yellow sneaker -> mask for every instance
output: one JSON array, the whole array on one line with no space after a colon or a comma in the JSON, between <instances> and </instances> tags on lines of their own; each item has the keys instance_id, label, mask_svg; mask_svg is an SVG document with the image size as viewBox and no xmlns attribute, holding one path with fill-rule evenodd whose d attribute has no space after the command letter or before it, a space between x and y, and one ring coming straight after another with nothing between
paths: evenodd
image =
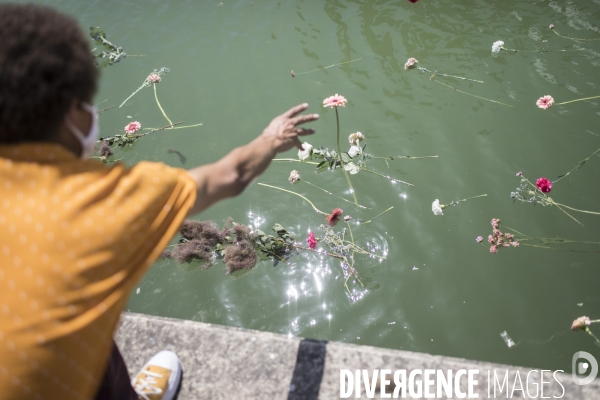
<instances>
[{"instance_id":1,"label":"yellow sneaker","mask_svg":"<svg viewBox=\"0 0 600 400\"><path fill-rule=\"evenodd\" d=\"M151 358L132 381L132 385L141 400L171 400L176 396L181 379L182 372L180 363L176 354L170 351L161 351Z\"/></svg>"}]
</instances>

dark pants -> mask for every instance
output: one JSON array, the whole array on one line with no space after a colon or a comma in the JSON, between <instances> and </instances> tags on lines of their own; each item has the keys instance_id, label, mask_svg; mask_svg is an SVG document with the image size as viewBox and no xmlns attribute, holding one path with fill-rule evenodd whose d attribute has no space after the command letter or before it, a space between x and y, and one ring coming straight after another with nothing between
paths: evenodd
<instances>
[{"instance_id":1,"label":"dark pants","mask_svg":"<svg viewBox=\"0 0 600 400\"><path fill-rule=\"evenodd\" d=\"M96 400L138 400L138 396L131 385L131 382L127 368L121 354L116 345L113 341L113 345L110 357L101 385L96 396Z\"/></svg>"}]
</instances>

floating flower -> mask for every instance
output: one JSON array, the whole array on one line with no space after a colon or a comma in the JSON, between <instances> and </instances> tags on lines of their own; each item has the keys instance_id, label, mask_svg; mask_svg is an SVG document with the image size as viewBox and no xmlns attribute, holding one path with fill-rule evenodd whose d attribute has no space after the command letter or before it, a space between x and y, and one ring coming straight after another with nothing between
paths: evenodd
<instances>
[{"instance_id":1,"label":"floating flower","mask_svg":"<svg viewBox=\"0 0 600 400\"><path fill-rule=\"evenodd\" d=\"M125 126L124 130L126 134L132 134L136 132L140 129L141 129L141 123L137 121L133 121L135 122L131 122Z\"/></svg>"},{"instance_id":2,"label":"floating flower","mask_svg":"<svg viewBox=\"0 0 600 400\"><path fill-rule=\"evenodd\" d=\"M546 178L544 177L540 177L542 178L537 179L536 184L537 188L542 192L544 193L548 193L551 191L552 187L552 182Z\"/></svg>"},{"instance_id":3,"label":"floating flower","mask_svg":"<svg viewBox=\"0 0 600 400\"><path fill-rule=\"evenodd\" d=\"M348 155L352 158L353 158L359 154L361 153L361 149L359 147L355 146L351 146L348 152Z\"/></svg>"},{"instance_id":4,"label":"floating flower","mask_svg":"<svg viewBox=\"0 0 600 400\"><path fill-rule=\"evenodd\" d=\"M345 216L344 217L344 221L347 222L351 220L351 216L347 215Z\"/></svg>"},{"instance_id":5,"label":"floating flower","mask_svg":"<svg viewBox=\"0 0 600 400\"><path fill-rule=\"evenodd\" d=\"M315 249L317 245L317 241L313 232L311 232L308 237L306 241L309 248L314 250Z\"/></svg>"},{"instance_id":6,"label":"floating flower","mask_svg":"<svg viewBox=\"0 0 600 400\"><path fill-rule=\"evenodd\" d=\"M296 170L292 170L288 179L291 184L295 184L296 182L300 180L300 175L298 171Z\"/></svg>"},{"instance_id":7,"label":"floating flower","mask_svg":"<svg viewBox=\"0 0 600 400\"><path fill-rule=\"evenodd\" d=\"M536 104L539 108L543 109L547 109L551 107L554 103L554 99L549 95L545 95L537 100Z\"/></svg>"},{"instance_id":8,"label":"floating flower","mask_svg":"<svg viewBox=\"0 0 600 400\"><path fill-rule=\"evenodd\" d=\"M496 229L497 231L500 221L501 223L500 219L493 218L491 221L491 224L495 231Z\"/></svg>"},{"instance_id":9,"label":"floating flower","mask_svg":"<svg viewBox=\"0 0 600 400\"><path fill-rule=\"evenodd\" d=\"M161 82L161 78L158 74L154 73L151 73L147 78L148 83L152 84Z\"/></svg>"},{"instance_id":10,"label":"floating flower","mask_svg":"<svg viewBox=\"0 0 600 400\"><path fill-rule=\"evenodd\" d=\"M409 58L406 63L405 62L404 69L407 70L413 68L415 68L419 61L414 58Z\"/></svg>"},{"instance_id":11,"label":"floating flower","mask_svg":"<svg viewBox=\"0 0 600 400\"><path fill-rule=\"evenodd\" d=\"M496 54L500 53L500 51L504 45L504 42L500 40L495 42L494 42L492 46L492 53Z\"/></svg>"},{"instance_id":12,"label":"floating flower","mask_svg":"<svg viewBox=\"0 0 600 400\"><path fill-rule=\"evenodd\" d=\"M513 247L519 247L520 243L517 241L512 241L511 244Z\"/></svg>"},{"instance_id":13,"label":"floating flower","mask_svg":"<svg viewBox=\"0 0 600 400\"><path fill-rule=\"evenodd\" d=\"M418 2L420 0L409 0L409 2L414 3Z\"/></svg>"},{"instance_id":14,"label":"floating flower","mask_svg":"<svg viewBox=\"0 0 600 400\"><path fill-rule=\"evenodd\" d=\"M517 177L522 176L522 171L518 171L516 174Z\"/></svg>"},{"instance_id":15,"label":"floating flower","mask_svg":"<svg viewBox=\"0 0 600 400\"><path fill-rule=\"evenodd\" d=\"M340 95L336 93L334 96L331 96L327 98L323 101L323 106L326 107L332 107L330 108L338 107L340 106L345 107L347 100L345 97Z\"/></svg>"},{"instance_id":16,"label":"floating flower","mask_svg":"<svg viewBox=\"0 0 600 400\"><path fill-rule=\"evenodd\" d=\"M343 212L344 211L339 208L335 208L332 212L331 214L326 217L326 220L330 226L332 226L336 225L339 220L339 218L342 214Z\"/></svg>"},{"instance_id":17,"label":"floating flower","mask_svg":"<svg viewBox=\"0 0 600 400\"><path fill-rule=\"evenodd\" d=\"M591 321L589 317L585 316L583 316L574 320L571 327L571 330L575 331L584 330L589 326L591 325Z\"/></svg>"},{"instance_id":18,"label":"floating flower","mask_svg":"<svg viewBox=\"0 0 600 400\"><path fill-rule=\"evenodd\" d=\"M480 243L484 240L482 236L478 236L477 238L476 236L476 242L479 243Z\"/></svg>"},{"instance_id":19,"label":"floating flower","mask_svg":"<svg viewBox=\"0 0 600 400\"><path fill-rule=\"evenodd\" d=\"M360 132L357 132L350 134L348 138L350 144L359 144L357 143L365 139L364 135Z\"/></svg>"},{"instance_id":20,"label":"floating flower","mask_svg":"<svg viewBox=\"0 0 600 400\"><path fill-rule=\"evenodd\" d=\"M434 214L435 215L443 215L443 208L440 204L438 199L436 199L432 204L432 211Z\"/></svg>"},{"instance_id":21,"label":"floating flower","mask_svg":"<svg viewBox=\"0 0 600 400\"><path fill-rule=\"evenodd\" d=\"M493 244L495 240L495 238L491 235L489 235L488 238L488 242L491 244Z\"/></svg>"},{"instance_id":22,"label":"floating flower","mask_svg":"<svg viewBox=\"0 0 600 400\"><path fill-rule=\"evenodd\" d=\"M554 25L552 24L550 24L549 27L550 29L554 29Z\"/></svg>"},{"instance_id":23,"label":"floating flower","mask_svg":"<svg viewBox=\"0 0 600 400\"><path fill-rule=\"evenodd\" d=\"M304 150L300 150L298 151L298 155L299 159L303 161L311 157L313 146L306 142L305 141L302 145L302 146Z\"/></svg>"},{"instance_id":24,"label":"floating flower","mask_svg":"<svg viewBox=\"0 0 600 400\"><path fill-rule=\"evenodd\" d=\"M490 248L490 253L497 253L497 246L495 245L491 245Z\"/></svg>"}]
</instances>

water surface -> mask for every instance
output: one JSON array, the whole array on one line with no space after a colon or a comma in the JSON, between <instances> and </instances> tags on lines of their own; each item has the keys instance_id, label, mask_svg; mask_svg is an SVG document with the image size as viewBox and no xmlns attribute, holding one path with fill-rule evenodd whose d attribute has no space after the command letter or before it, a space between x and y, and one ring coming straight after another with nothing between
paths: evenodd
<instances>
[{"instance_id":1,"label":"water surface","mask_svg":"<svg viewBox=\"0 0 600 400\"><path fill-rule=\"evenodd\" d=\"M499 218L507 225L534 236L600 241L599 216L577 214L582 227L556 209L511 202L510 193L519 185L515 173L520 170L533 179L544 175L553 180L600 147L598 100L539 110L534 101L549 93L559 102L600 94L600 42L576 42L558 37L547 27L551 22L562 35L600 39L599 0L553 1L397 1L119 1L54 0L45 2L76 16L84 26L101 26L113 42L135 56L104 70L97 102L105 106L121 103L154 68L171 68L157 89L162 106L173 121L204 124L198 128L152 134L122 154L129 164L146 159L181 167L180 158L167 149L177 149L187 158L186 167L212 162L255 137L276 114L305 101L322 116L309 142L316 146L335 147L335 112L320 108L323 98L340 92L350 103L339 110L343 140L355 130L365 134L368 151L378 155L440 155L435 159L383 161L371 160L371 169L415 184L412 188L361 172L351 178L360 202L373 210L358 210L303 183L292 187L327 212L337 206L356 219L367 219L393 205L395 209L366 226L353 225L356 244L387 254L385 262L356 255L356 266L366 289L351 285L359 301L352 301L345 290L339 261L311 253L295 256L288 265L262 262L251 272L228 277L221 263L208 270L181 267L169 260L158 261L132 293L128 307L131 311L308 337L551 369L570 370L572 353L581 349L600 356L589 335L568 331L572 320L581 315L600 316L598 254L523 247L492 253L474 237L491 233L490 219ZM302 199L254 184L240 197L220 203L197 217L222 224L228 217L266 231L279 222L302 241L324 221ZM598 179L600 159L593 157L580 171L554 186L553 199L580 209L600 211ZM118 133L129 121L138 120L147 128L167 125L155 102L151 88L145 88L120 109L113 109L100 116L103 134ZM311 165L275 162L258 181L291 189L286 177L297 168L305 179L349 198L346 182L339 171L317 174ZM457 89L514 106L508 107L470 97L430 81L428 74L402 68L408 57L417 57L421 66L486 82L482 84L436 77ZM583 51L491 54L491 44L502 39L506 47L523 50L587 48ZM444 217L432 215L431 201L447 202L484 193L489 195L446 210ZM298 73L358 58L359 61L291 78L289 71ZM518 346L509 349L499 334L506 330ZM561 248L599 252L600 247L571 245ZM294 150L282 156L296 158Z\"/></svg>"}]
</instances>

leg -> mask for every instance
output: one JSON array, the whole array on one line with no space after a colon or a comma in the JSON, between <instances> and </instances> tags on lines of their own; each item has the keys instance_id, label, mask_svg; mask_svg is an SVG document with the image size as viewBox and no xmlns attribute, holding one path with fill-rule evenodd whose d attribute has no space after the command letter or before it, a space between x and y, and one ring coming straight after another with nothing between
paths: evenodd
<instances>
[{"instance_id":1,"label":"leg","mask_svg":"<svg viewBox=\"0 0 600 400\"><path fill-rule=\"evenodd\" d=\"M138 396L137 394L131 385L131 380L129 376L127 368L121 354L116 345L113 341L113 345L109 361L101 384L96 397L96 400L114 399L115 400L138 400Z\"/></svg>"}]
</instances>

